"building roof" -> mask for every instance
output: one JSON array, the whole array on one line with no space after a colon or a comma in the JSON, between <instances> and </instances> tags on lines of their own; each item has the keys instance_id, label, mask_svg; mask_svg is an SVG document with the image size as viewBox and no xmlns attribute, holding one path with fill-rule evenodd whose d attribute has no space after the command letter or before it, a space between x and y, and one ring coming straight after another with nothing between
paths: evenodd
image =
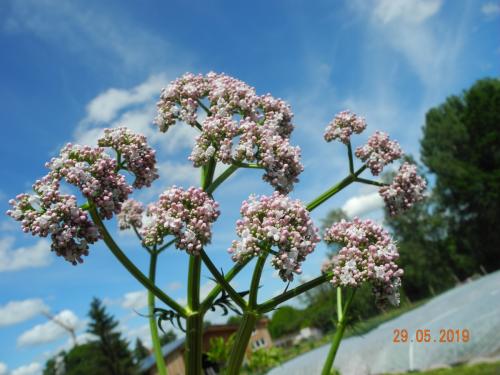
<instances>
[{"instance_id":1,"label":"building roof","mask_svg":"<svg viewBox=\"0 0 500 375\"><path fill-rule=\"evenodd\" d=\"M184 345L185 340L185 336L167 344L162 347L162 354L164 358L176 350L180 347ZM156 365L156 362L155 357L153 352L150 356L146 358L141 362L140 367L140 371L144 371L149 369L155 365Z\"/></svg>"}]
</instances>

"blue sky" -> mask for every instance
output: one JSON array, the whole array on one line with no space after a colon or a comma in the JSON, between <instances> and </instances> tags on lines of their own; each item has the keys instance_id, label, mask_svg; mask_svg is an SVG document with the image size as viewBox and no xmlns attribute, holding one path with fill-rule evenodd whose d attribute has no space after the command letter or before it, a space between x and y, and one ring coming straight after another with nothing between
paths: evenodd
<instances>
[{"instance_id":1,"label":"blue sky","mask_svg":"<svg viewBox=\"0 0 500 375\"><path fill-rule=\"evenodd\" d=\"M43 165L66 141L85 142L104 127L121 124L146 133L159 153L161 178L149 192L141 192L136 197L149 201L171 184L198 185L198 174L187 161L193 134L187 126L179 125L166 134L157 133L151 123L160 89L185 71L206 73L210 71L225 72L249 83L261 94L269 92L290 102L295 115L294 143L302 147L305 170L292 196L308 201L344 176L348 164L341 144L327 144L321 139L324 127L337 111L348 108L368 118L368 131L354 141L361 145L372 131L384 130L400 141L406 151L418 156L418 143L426 111L450 95L459 93L481 77L499 77L500 46L499 39L500 3L489 1L402 0L352 1L255 1L251 2L153 1L83 1L27 0L0 3L0 104L0 124L4 140L0 155L4 162L0 192L0 208L6 212L8 199L28 189L35 179L45 174ZM131 340L138 336L147 340L146 320L133 312L144 308L144 295L138 283L134 281L101 244L93 247L84 264L74 267L51 254L46 241L23 234L7 216L0 220L0 374L22 375L39 374L47 358L68 344L69 337L40 314L46 309L77 326L83 340L89 302L94 295L104 300ZM240 171L214 197L221 203L222 215L215 227L214 241L207 250L217 264L227 270L232 265L226 250L234 236L234 224L241 201L251 193L270 193L258 171ZM352 186L312 215L319 221L330 208L342 207L351 215L380 218L380 202L375 191L364 186ZM187 256L173 249L161 256L158 284L181 302L185 295ZM148 259L131 234L121 233L116 236L131 258L144 268ZM263 278L262 298L270 297L286 287L269 268ZM318 274L325 248L320 245L304 265L304 278ZM234 284L241 290L248 285L248 273L243 273ZM204 271L203 290L210 289L209 273ZM212 313L207 319L216 322L224 319ZM111 221L108 226L114 230L116 223Z\"/></svg>"}]
</instances>

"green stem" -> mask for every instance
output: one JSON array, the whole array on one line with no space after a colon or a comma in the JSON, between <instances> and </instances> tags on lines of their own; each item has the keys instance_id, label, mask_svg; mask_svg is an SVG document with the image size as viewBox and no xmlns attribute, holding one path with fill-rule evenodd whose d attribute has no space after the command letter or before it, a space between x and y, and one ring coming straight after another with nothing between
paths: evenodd
<instances>
[{"instance_id":1,"label":"green stem","mask_svg":"<svg viewBox=\"0 0 500 375\"><path fill-rule=\"evenodd\" d=\"M147 251L151 254L152 254L152 250L147 246L143 243L143 239L136 227L132 225L133 230L140 242L141 242L141 246Z\"/></svg>"},{"instance_id":2,"label":"green stem","mask_svg":"<svg viewBox=\"0 0 500 375\"><path fill-rule=\"evenodd\" d=\"M207 189L212 183L213 178L217 162L216 161L213 157L209 160L208 164L202 167L201 184L202 189L206 191L207 191Z\"/></svg>"},{"instance_id":3,"label":"green stem","mask_svg":"<svg viewBox=\"0 0 500 375\"><path fill-rule=\"evenodd\" d=\"M200 293L201 259L199 256L190 255L188 277L188 304L189 314L186 320L186 335L185 354L186 374L191 375L198 375L202 374L202 341L203 319L203 315L200 311L200 300L199 302Z\"/></svg>"},{"instance_id":4,"label":"green stem","mask_svg":"<svg viewBox=\"0 0 500 375\"><path fill-rule=\"evenodd\" d=\"M239 374L245 355L248 345L248 343L258 317L258 313L254 311L249 310L244 313L243 317L238 330L236 336L234 344L230 353L228 364L226 370L226 375L235 375Z\"/></svg>"},{"instance_id":5,"label":"green stem","mask_svg":"<svg viewBox=\"0 0 500 375\"><path fill-rule=\"evenodd\" d=\"M323 366L322 375L330 375L333 364L339 347L345 331L347 320L346 318L348 310L352 302L355 293L353 291L348 298L345 305L343 309L340 310L340 315L337 326L328 355ZM338 288L337 290L337 291L341 288Z\"/></svg>"},{"instance_id":6,"label":"green stem","mask_svg":"<svg viewBox=\"0 0 500 375\"><path fill-rule=\"evenodd\" d=\"M337 317L338 321L342 320L343 315L342 312L342 291L341 287L337 287L336 291L337 293Z\"/></svg>"},{"instance_id":7,"label":"green stem","mask_svg":"<svg viewBox=\"0 0 500 375\"><path fill-rule=\"evenodd\" d=\"M148 304L149 322L154 353L158 371L158 374L163 375L167 375L167 371L164 358L162 353L158 330L154 314L155 304L155 298L153 293L148 290ZM150 259L149 278L152 283L155 283L156 269L157 260L158 254L155 252L151 252Z\"/></svg>"},{"instance_id":8,"label":"green stem","mask_svg":"<svg viewBox=\"0 0 500 375\"><path fill-rule=\"evenodd\" d=\"M197 100L197 101L200 106L207 114L207 115L211 116L212 114L210 110L205 106L201 100Z\"/></svg>"},{"instance_id":9,"label":"green stem","mask_svg":"<svg viewBox=\"0 0 500 375\"><path fill-rule=\"evenodd\" d=\"M201 305L201 311L206 312L212 305L214 301L222 290L223 289L221 285L217 284L209 293ZM228 283L250 262L250 257L244 261L236 263L224 276L226 283Z\"/></svg>"},{"instance_id":10,"label":"green stem","mask_svg":"<svg viewBox=\"0 0 500 375\"><path fill-rule=\"evenodd\" d=\"M333 186L329 189L320 195L308 204L306 208L310 211L314 210L316 208L337 193L346 187L357 179L357 178L367 167L364 165L354 173L349 175L337 184Z\"/></svg>"},{"instance_id":11,"label":"green stem","mask_svg":"<svg viewBox=\"0 0 500 375\"><path fill-rule=\"evenodd\" d=\"M328 281L332 279L332 273L326 273L314 279L300 285L266 301L259 305L258 304L257 311L260 313L266 313L271 311L280 304L299 295Z\"/></svg>"},{"instance_id":12,"label":"green stem","mask_svg":"<svg viewBox=\"0 0 500 375\"><path fill-rule=\"evenodd\" d=\"M358 182L366 184L378 186L381 187L386 186L388 185L380 182L367 179L362 178L358 178L357 177L356 182Z\"/></svg>"},{"instance_id":13,"label":"green stem","mask_svg":"<svg viewBox=\"0 0 500 375\"><path fill-rule=\"evenodd\" d=\"M223 275L219 272L217 268L213 263L204 250L201 251L201 256L204 263L212 274L216 280L229 295L237 305L244 310L247 305L246 301L242 298L226 280Z\"/></svg>"},{"instance_id":14,"label":"green stem","mask_svg":"<svg viewBox=\"0 0 500 375\"><path fill-rule=\"evenodd\" d=\"M221 175L216 178L208 187L205 191L210 194L214 192L217 187L234 173L239 167L235 165L231 165L225 170L221 173Z\"/></svg>"},{"instance_id":15,"label":"green stem","mask_svg":"<svg viewBox=\"0 0 500 375\"><path fill-rule=\"evenodd\" d=\"M254 309L257 305L257 300L260 281L263 270L267 256L267 253L262 253L258 258L253 274L251 282L250 290L249 295L249 306Z\"/></svg>"},{"instance_id":16,"label":"green stem","mask_svg":"<svg viewBox=\"0 0 500 375\"><path fill-rule=\"evenodd\" d=\"M175 238L173 239L172 240L168 242L164 245L160 247L156 250L158 254L159 254L169 247L173 244L174 244L176 240Z\"/></svg>"},{"instance_id":17,"label":"green stem","mask_svg":"<svg viewBox=\"0 0 500 375\"><path fill-rule=\"evenodd\" d=\"M109 249L118 260L143 286L149 290L159 299L175 311L182 317L187 318L187 311L179 304L160 289L153 283L133 264L116 243L101 220L94 205L90 203L89 208L89 212L94 223L96 224L103 239Z\"/></svg>"},{"instance_id":18,"label":"green stem","mask_svg":"<svg viewBox=\"0 0 500 375\"><path fill-rule=\"evenodd\" d=\"M353 159L352 146L350 140L347 145L349 162L349 171L352 175L354 172L354 163Z\"/></svg>"}]
</instances>

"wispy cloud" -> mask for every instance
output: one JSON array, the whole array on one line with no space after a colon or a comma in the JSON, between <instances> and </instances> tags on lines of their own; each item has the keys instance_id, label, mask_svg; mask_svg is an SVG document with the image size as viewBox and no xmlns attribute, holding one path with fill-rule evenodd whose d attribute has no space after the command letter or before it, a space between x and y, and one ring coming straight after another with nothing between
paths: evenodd
<instances>
[{"instance_id":1,"label":"wispy cloud","mask_svg":"<svg viewBox=\"0 0 500 375\"><path fill-rule=\"evenodd\" d=\"M6 237L0 240L0 272L11 271L15 271L27 268L43 267L49 265L52 261L52 256L49 243L46 239L39 239L34 245L16 248L13 248L15 240L13 237Z\"/></svg>"},{"instance_id":2,"label":"wispy cloud","mask_svg":"<svg viewBox=\"0 0 500 375\"><path fill-rule=\"evenodd\" d=\"M25 1L11 1L10 12L4 21L3 27L6 31L16 33L32 33L38 38L73 52L89 64L103 66L103 65L139 69L157 67L164 65L168 57L174 54L178 55L182 52L177 49L174 51L173 46L163 37L135 25L124 13L116 12L111 15L101 9L95 9L88 2L80 1L62 2L55 0L29 0ZM183 57L188 57L183 52Z\"/></svg>"},{"instance_id":3,"label":"wispy cloud","mask_svg":"<svg viewBox=\"0 0 500 375\"><path fill-rule=\"evenodd\" d=\"M0 326L6 326L16 324L27 320L32 318L41 313L49 310L48 306L40 299L25 299L27 300L15 301L11 301L4 305L0 307Z\"/></svg>"},{"instance_id":4,"label":"wispy cloud","mask_svg":"<svg viewBox=\"0 0 500 375\"><path fill-rule=\"evenodd\" d=\"M0 363L0 375L7 375L8 371L7 365L5 363L1 362Z\"/></svg>"},{"instance_id":5,"label":"wispy cloud","mask_svg":"<svg viewBox=\"0 0 500 375\"><path fill-rule=\"evenodd\" d=\"M38 375L40 374L42 370L42 366L41 364L37 362L33 362L33 363L19 367L13 370L10 374L11 375Z\"/></svg>"},{"instance_id":6,"label":"wispy cloud","mask_svg":"<svg viewBox=\"0 0 500 375\"><path fill-rule=\"evenodd\" d=\"M45 323L37 325L20 335L17 340L17 345L21 347L37 345L55 341L63 337L68 333L61 325L56 323L52 320ZM59 314L55 315L54 319L65 324L65 325L77 328L80 321L73 311L69 310L62 310Z\"/></svg>"},{"instance_id":7,"label":"wispy cloud","mask_svg":"<svg viewBox=\"0 0 500 375\"><path fill-rule=\"evenodd\" d=\"M495 17L499 15L500 15L500 4L493 2L487 2L481 6L481 11L485 16L490 17Z\"/></svg>"}]
</instances>

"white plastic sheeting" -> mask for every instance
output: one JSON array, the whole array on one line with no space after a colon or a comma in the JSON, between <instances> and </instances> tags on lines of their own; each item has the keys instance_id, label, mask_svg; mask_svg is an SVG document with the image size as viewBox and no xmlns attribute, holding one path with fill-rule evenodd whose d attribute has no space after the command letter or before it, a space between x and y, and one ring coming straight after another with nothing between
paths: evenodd
<instances>
[{"instance_id":1,"label":"white plastic sheeting","mask_svg":"<svg viewBox=\"0 0 500 375\"><path fill-rule=\"evenodd\" d=\"M403 372L409 370L425 369L439 365L466 361L479 356L483 357L500 353L500 271L499 271L453 289L433 299L424 305L378 327L365 335L346 339L342 342L334 365L344 375L352 375L375 374L387 372ZM319 374L329 349L327 345L300 356L272 370L268 375L290 375ZM439 343L441 329L469 329L471 339L467 342ZM413 343L409 339L407 343L393 343L394 329L406 329L411 336ZM432 341L428 343L416 343L415 332L420 329L430 329Z\"/></svg>"}]
</instances>

